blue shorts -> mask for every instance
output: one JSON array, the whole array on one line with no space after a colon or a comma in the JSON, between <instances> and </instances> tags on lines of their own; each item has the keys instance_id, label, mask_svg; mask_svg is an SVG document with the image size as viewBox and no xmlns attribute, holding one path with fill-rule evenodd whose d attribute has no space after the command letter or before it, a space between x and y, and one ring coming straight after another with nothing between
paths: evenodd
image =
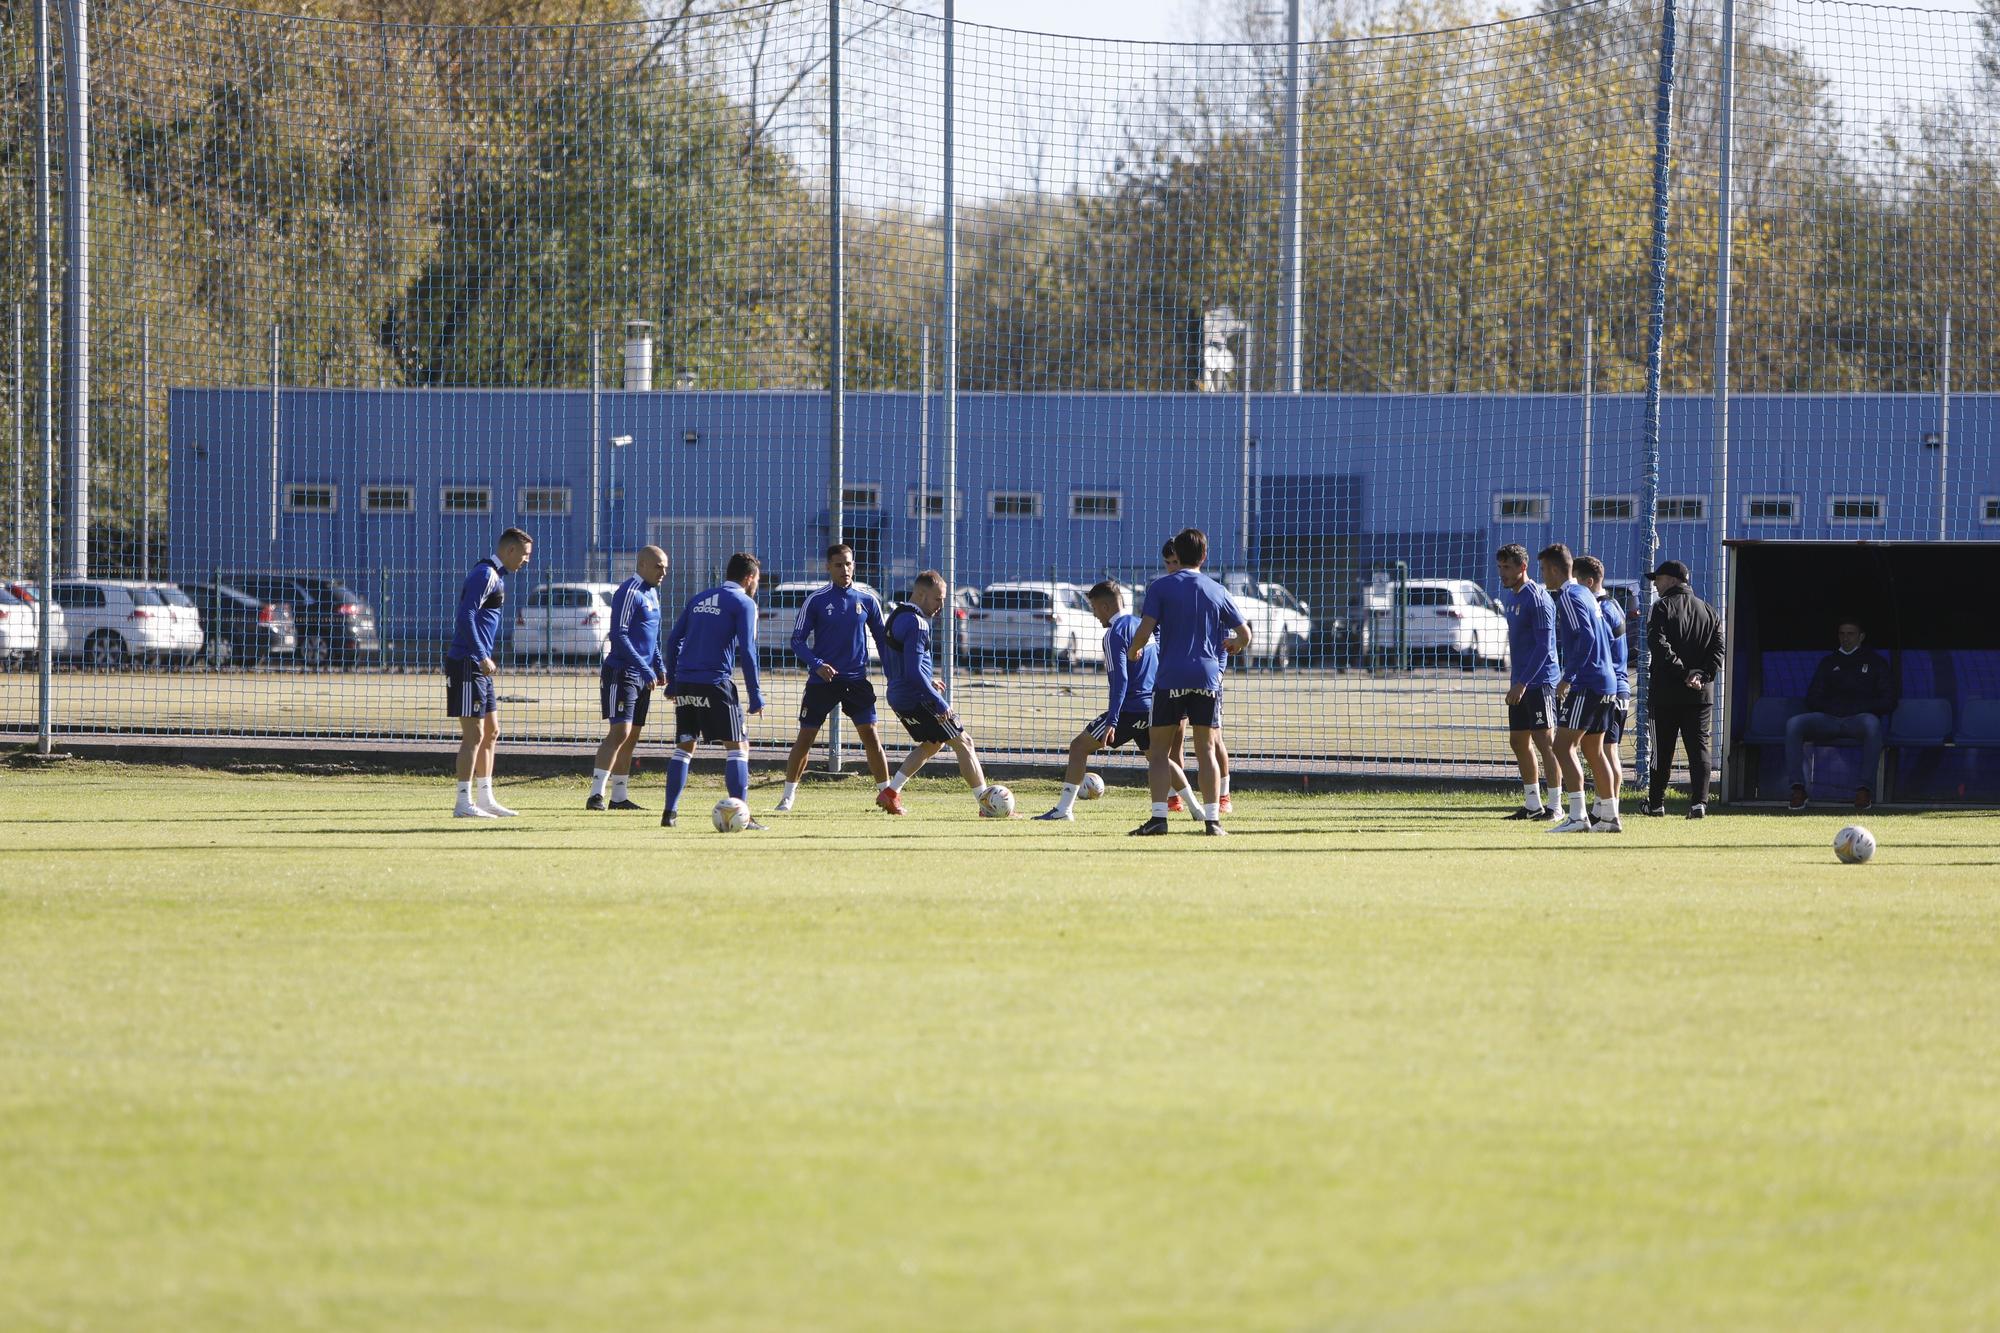
<instances>
[{"instance_id":1,"label":"blue shorts","mask_svg":"<svg viewBox=\"0 0 2000 1333\"><path fill-rule=\"evenodd\" d=\"M919 744L934 743L949 743L962 737L962 728L948 713L936 710L931 706L920 703L909 707L892 705L900 722L913 741Z\"/></svg>"},{"instance_id":2,"label":"blue shorts","mask_svg":"<svg viewBox=\"0 0 2000 1333\"><path fill-rule=\"evenodd\" d=\"M1151 717L1152 725L1156 727L1177 725L1182 722L1201 727L1213 728L1221 726L1223 711L1221 690L1200 688L1163 689L1156 688Z\"/></svg>"},{"instance_id":3,"label":"blue shorts","mask_svg":"<svg viewBox=\"0 0 2000 1333\"><path fill-rule=\"evenodd\" d=\"M724 745L743 741L746 737L744 718L733 681L721 686L693 684L673 686L676 734L680 742L703 740Z\"/></svg>"},{"instance_id":4,"label":"blue shorts","mask_svg":"<svg viewBox=\"0 0 2000 1333\"><path fill-rule=\"evenodd\" d=\"M866 678L838 678L829 682L812 673L807 680L798 718L801 727L816 729L826 721L836 706L856 725L874 725L877 720L876 696L872 683Z\"/></svg>"},{"instance_id":5,"label":"blue shorts","mask_svg":"<svg viewBox=\"0 0 2000 1333\"><path fill-rule=\"evenodd\" d=\"M447 680L447 716L453 718L481 718L497 714L497 697L493 677L480 672L478 663L468 659L446 658L445 665Z\"/></svg>"},{"instance_id":6,"label":"blue shorts","mask_svg":"<svg viewBox=\"0 0 2000 1333\"><path fill-rule=\"evenodd\" d=\"M1551 730L1558 710L1553 687L1530 686L1526 690L1520 703L1508 705L1509 732L1524 731L1540 732Z\"/></svg>"},{"instance_id":7,"label":"blue shorts","mask_svg":"<svg viewBox=\"0 0 2000 1333\"><path fill-rule=\"evenodd\" d=\"M647 722L653 681L650 677L607 662L600 670L601 715L607 721L641 727Z\"/></svg>"},{"instance_id":8,"label":"blue shorts","mask_svg":"<svg viewBox=\"0 0 2000 1333\"><path fill-rule=\"evenodd\" d=\"M1612 705L1604 734L1606 744L1612 746L1620 744L1630 719L1630 696L1618 696L1612 700Z\"/></svg>"},{"instance_id":9,"label":"blue shorts","mask_svg":"<svg viewBox=\"0 0 2000 1333\"><path fill-rule=\"evenodd\" d=\"M1104 749L1113 749L1130 742L1142 753L1149 751L1151 722L1150 714L1143 712L1128 712L1119 714L1115 719L1107 712L1100 715L1085 728Z\"/></svg>"},{"instance_id":10,"label":"blue shorts","mask_svg":"<svg viewBox=\"0 0 2000 1333\"><path fill-rule=\"evenodd\" d=\"M1557 727L1581 733L1606 733L1611 716L1616 711L1616 695L1574 690L1559 704Z\"/></svg>"}]
</instances>

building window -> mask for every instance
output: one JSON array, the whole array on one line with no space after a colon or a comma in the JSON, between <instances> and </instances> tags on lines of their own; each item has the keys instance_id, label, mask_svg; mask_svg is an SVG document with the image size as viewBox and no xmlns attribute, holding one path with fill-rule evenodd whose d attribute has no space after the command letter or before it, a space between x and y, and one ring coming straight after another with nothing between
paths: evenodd
<instances>
[{"instance_id":1,"label":"building window","mask_svg":"<svg viewBox=\"0 0 2000 1333\"><path fill-rule=\"evenodd\" d=\"M1799 521L1799 504L1797 496L1761 495L1751 495L1744 498L1742 515L1745 522L1755 524L1796 525Z\"/></svg>"},{"instance_id":2,"label":"building window","mask_svg":"<svg viewBox=\"0 0 2000 1333\"><path fill-rule=\"evenodd\" d=\"M570 487L521 487L517 494L517 511L521 516L566 517L572 513L572 492Z\"/></svg>"},{"instance_id":3,"label":"building window","mask_svg":"<svg viewBox=\"0 0 2000 1333\"><path fill-rule=\"evenodd\" d=\"M1828 517L1830 523L1838 525L1854 524L1875 525L1883 523L1885 519L1885 498L1877 496L1830 496L1829 501Z\"/></svg>"},{"instance_id":4,"label":"building window","mask_svg":"<svg viewBox=\"0 0 2000 1333\"><path fill-rule=\"evenodd\" d=\"M942 519L946 514L945 497L943 490L912 488L908 494L908 518ZM955 490L951 494L952 507L955 512L962 512L962 493Z\"/></svg>"},{"instance_id":5,"label":"building window","mask_svg":"<svg viewBox=\"0 0 2000 1333\"><path fill-rule=\"evenodd\" d=\"M1521 523L1544 524L1548 522L1550 502L1547 494L1500 494L1494 496L1493 521L1497 524Z\"/></svg>"},{"instance_id":6,"label":"building window","mask_svg":"<svg viewBox=\"0 0 2000 1333\"><path fill-rule=\"evenodd\" d=\"M1989 525L2000 525L2000 496L1985 496L1980 499L1978 511L1981 523Z\"/></svg>"},{"instance_id":7,"label":"building window","mask_svg":"<svg viewBox=\"0 0 2000 1333\"><path fill-rule=\"evenodd\" d=\"M316 484L289 484L285 487L284 508L287 513L312 514L329 514L338 511L338 486L333 484Z\"/></svg>"},{"instance_id":8,"label":"building window","mask_svg":"<svg viewBox=\"0 0 2000 1333\"><path fill-rule=\"evenodd\" d=\"M1042 516L1042 495L1038 492L991 492L988 496L988 517L999 519L1035 519Z\"/></svg>"},{"instance_id":9,"label":"building window","mask_svg":"<svg viewBox=\"0 0 2000 1333\"><path fill-rule=\"evenodd\" d=\"M1071 519L1114 521L1122 519L1122 494L1118 492L1095 492L1077 491L1070 494L1070 515Z\"/></svg>"},{"instance_id":10,"label":"building window","mask_svg":"<svg viewBox=\"0 0 2000 1333\"><path fill-rule=\"evenodd\" d=\"M440 492L440 511L447 515L489 515L492 509L491 488L487 486L444 486Z\"/></svg>"},{"instance_id":11,"label":"building window","mask_svg":"<svg viewBox=\"0 0 2000 1333\"><path fill-rule=\"evenodd\" d=\"M1661 497L1657 502L1656 516L1658 522L1701 522L1705 520L1706 508L1705 498L1696 496L1680 496L1676 497Z\"/></svg>"},{"instance_id":12,"label":"building window","mask_svg":"<svg viewBox=\"0 0 2000 1333\"><path fill-rule=\"evenodd\" d=\"M1589 505L1589 517L1592 522L1600 523L1635 522L1638 503L1635 496L1598 496L1591 498Z\"/></svg>"},{"instance_id":13,"label":"building window","mask_svg":"<svg viewBox=\"0 0 2000 1333\"><path fill-rule=\"evenodd\" d=\"M411 514L415 511L414 488L410 486L384 485L370 485L362 487L361 506L363 513L388 514Z\"/></svg>"},{"instance_id":14,"label":"building window","mask_svg":"<svg viewBox=\"0 0 2000 1333\"><path fill-rule=\"evenodd\" d=\"M868 484L866 485L850 485L843 488L843 507L849 510L873 511L881 509L881 489L879 485Z\"/></svg>"}]
</instances>

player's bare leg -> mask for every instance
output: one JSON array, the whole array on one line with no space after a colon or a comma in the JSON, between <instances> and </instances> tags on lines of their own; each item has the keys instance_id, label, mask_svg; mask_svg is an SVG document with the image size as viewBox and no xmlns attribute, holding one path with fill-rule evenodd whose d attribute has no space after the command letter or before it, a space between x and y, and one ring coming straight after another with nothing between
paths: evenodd
<instances>
[{"instance_id":1,"label":"player's bare leg","mask_svg":"<svg viewBox=\"0 0 2000 1333\"><path fill-rule=\"evenodd\" d=\"M1185 722L1177 721L1170 724L1153 726L1148 751L1148 772L1151 813L1146 822L1130 832L1134 836L1158 836L1168 832L1167 818L1169 797L1175 786L1174 774L1180 771L1180 784L1185 786L1185 775L1174 761L1182 752L1185 735Z\"/></svg>"},{"instance_id":2,"label":"player's bare leg","mask_svg":"<svg viewBox=\"0 0 2000 1333\"><path fill-rule=\"evenodd\" d=\"M782 797L774 809L779 813L786 813L792 809L795 792L808 764L810 751L820 728L802 725L787 757L784 772Z\"/></svg>"},{"instance_id":3,"label":"player's bare leg","mask_svg":"<svg viewBox=\"0 0 2000 1333\"><path fill-rule=\"evenodd\" d=\"M881 740L879 728L876 724L855 723L855 729L862 746L872 779L880 786L889 780L890 772L886 753Z\"/></svg>"},{"instance_id":4,"label":"player's bare leg","mask_svg":"<svg viewBox=\"0 0 2000 1333\"><path fill-rule=\"evenodd\" d=\"M1197 761L1205 823L1211 833L1220 833L1221 800L1224 776L1220 754L1220 738L1216 729L1196 724L1192 729Z\"/></svg>"},{"instance_id":5,"label":"player's bare leg","mask_svg":"<svg viewBox=\"0 0 2000 1333\"><path fill-rule=\"evenodd\" d=\"M493 817L478 805L474 794L479 767L484 731L483 719L475 717L460 717L461 739L456 756L455 769L458 791L453 816L463 818L488 818Z\"/></svg>"},{"instance_id":6,"label":"player's bare leg","mask_svg":"<svg viewBox=\"0 0 2000 1333\"><path fill-rule=\"evenodd\" d=\"M1035 818L1045 821L1070 821L1073 817L1072 810L1088 771L1088 759L1104 747L1092 732L1085 730L1077 735L1070 743L1064 777L1064 784L1056 807Z\"/></svg>"},{"instance_id":7,"label":"player's bare leg","mask_svg":"<svg viewBox=\"0 0 2000 1333\"><path fill-rule=\"evenodd\" d=\"M1581 736L1582 752L1591 769L1598 796L1595 825L1592 832L1622 832L1618 804L1619 788L1617 784L1617 771L1611 762L1603 733L1587 732Z\"/></svg>"},{"instance_id":8,"label":"player's bare leg","mask_svg":"<svg viewBox=\"0 0 2000 1333\"><path fill-rule=\"evenodd\" d=\"M606 737L600 744L594 757L591 791L586 802L586 810L600 810L605 808L606 789L614 775L629 777L630 754L636 743L637 728L626 722L613 721L608 724Z\"/></svg>"},{"instance_id":9,"label":"player's bare leg","mask_svg":"<svg viewBox=\"0 0 2000 1333\"><path fill-rule=\"evenodd\" d=\"M878 805L888 813L901 815L900 789L920 771L924 764L942 748L940 742L927 741L918 744L913 748L896 773L889 778L888 786L878 793Z\"/></svg>"},{"instance_id":10,"label":"player's bare leg","mask_svg":"<svg viewBox=\"0 0 2000 1333\"><path fill-rule=\"evenodd\" d=\"M961 776L976 794L983 793L988 785L984 776L981 763L973 747L969 736L961 735L948 743L956 758Z\"/></svg>"},{"instance_id":11,"label":"player's bare leg","mask_svg":"<svg viewBox=\"0 0 2000 1333\"><path fill-rule=\"evenodd\" d=\"M1562 783L1567 792L1569 809L1559 812L1560 820L1550 831L1577 831L1572 825L1588 826L1588 817L1584 814L1583 775L1578 750L1579 738L1584 734L1569 728L1557 728L1554 734L1553 747Z\"/></svg>"},{"instance_id":12,"label":"player's bare leg","mask_svg":"<svg viewBox=\"0 0 2000 1333\"><path fill-rule=\"evenodd\" d=\"M1219 777L1219 795L1217 799L1220 813L1226 814L1231 812L1230 779L1230 760L1222 735L1218 731L1214 733L1214 748Z\"/></svg>"},{"instance_id":13,"label":"player's bare leg","mask_svg":"<svg viewBox=\"0 0 2000 1333\"><path fill-rule=\"evenodd\" d=\"M499 734L499 720L497 714L489 713L482 719L478 751L475 760L474 801L488 815L499 817L514 817L516 812L499 803L493 793L492 784Z\"/></svg>"},{"instance_id":14,"label":"player's bare leg","mask_svg":"<svg viewBox=\"0 0 2000 1333\"><path fill-rule=\"evenodd\" d=\"M1556 766L1553 755L1551 733L1545 730L1513 730L1508 733L1509 744L1515 756L1523 790L1523 807L1506 818L1511 819L1547 819L1558 813L1545 806L1540 795L1540 783L1544 772L1553 780L1556 776Z\"/></svg>"}]
</instances>

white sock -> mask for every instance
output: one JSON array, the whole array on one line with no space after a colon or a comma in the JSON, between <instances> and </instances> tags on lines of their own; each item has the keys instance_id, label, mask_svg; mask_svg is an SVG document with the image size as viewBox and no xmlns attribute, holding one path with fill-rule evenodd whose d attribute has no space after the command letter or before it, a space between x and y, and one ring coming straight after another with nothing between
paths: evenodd
<instances>
[{"instance_id":1,"label":"white sock","mask_svg":"<svg viewBox=\"0 0 2000 1333\"><path fill-rule=\"evenodd\" d=\"M473 783L469 780L458 783L457 800L462 805L471 804L473 799Z\"/></svg>"},{"instance_id":2,"label":"white sock","mask_svg":"<svg viewBox=\"0 0 2000 1333\"><path fill-rule=\"evenodd\" d=\"M1219 776L1219 796L1226 796L1230 794L1230 776L1226 773Z\"/></svg>"},{"instance_id":3,"label":"white sock","mask_svg":"<svg viewBox=\"0 0 2000 1333\"><path fill-rule=\"evenodd\" d=\"M1169 812L1167 802L1162 801L1151 803L1152 818L1164 820Z\"/></svg>"},{"instance_id":4,"label":"white sock","mask_svg":"<svg viewBox=\"0 0 2000 1333\"><path fill-rule=\"evenodd\" d=\"M890 779L886 785L890 790L900 791L908 779L908 775L899 769Z\"/></svg>"},{"instance_id":5,"label":"white sock","mask_svg":"<svg viewBox=\"0 0 2000 1333\"><path fill-rule=\"evenodd\" d=\"M1553 788L1550 800L1550 808L1560 813L1565 809L1566 796L1563 790L1559 784Z\"/></svg>"},{"instance_id":6,"label":"white sock","mask_svg":"<svg viewBox=\"0 0 2000 1333\"><path fill-rule=\"evenodd\" d=\"M604 795L610 776L609 770L594 767L592 775L591 795L600 797Z\"/></svg>"},{"instance_id":7,"label":"white sock","mask_svg":"<svg viewBox=\"0 0 2000 1333\"><path fill-rule=\"evenodd\" d=\"M490 802L493 798L493 779L489 776L478 778L478 792L480 797Z\"/></svg>"},{"instance_id":8,"label":"white sock","mask_svg":"<svg viewBox=\"0 0 2000 1333\"><path fill-rule=\"evenodd\" d=\"M799 783L787 781L783 784L783 788L781 800L786 803L790 803L794 799Z\"/></svg>"},{"instance_id":9,"label":"white sock","mask_svg":"<svg viewBox=\"0 0 2000 1333\"><path fill-rule=\"evenodd\" d=\"M610 778L612 799L618 801L629 800L629 774L614 774Z\"/></svg>"},{"instance_id":10,"label":"white sock","mask_svg":"<svg viewBox=\"0 0 2000 1333\"><path fill-rule=\"evenodd\" d=\"M1600 818L1615 821L1619 819L1619 801L1616 794L1600 802Z\"/></svg>"},{"instance_id":11,"label":"white sock","mask_svg":"<svg viewBox=\"0 0 2000 1333\"><path fill-rule=\"evenodd\" d=\"M1191 783L1181 789L1179 793L1185 809L1190 812L1191 816L1197 819L1201 818L1202 803Z\"/></svg>"},{"instance_id":12,"label":"white sock","mask_svg":"<svg viewBox=\"0 0 2000 1333\"><path fill-rule=\"evenodd\" d=\"M1077 798L1079 790L1078 785L1066 783L1061 787L1057 809L1058 813L1069 814Z\"/></svg>"},{"instance_id":13,"label":"white sock","mask_svg":"<svg viewBox=\"0 0 2000 1333\"><path fill-rule=\"evenodd\" d=\"M973 788L973 793L976 799L983 799L990 788L990 784L977 786Z\"/></svg>"},{"instance_id":14,"label":"white sock","mask_svg":"<svg viewBox=\"0 0 2000 1333\"><path fill-rule=\"evenodd\" d=\"M878 792L885 790L895 789L896 784L893 779L880 782L877 785Z\"/></svg>"},{"instance_id":15,"label":"white sock","mask_svg":"<svg viewBox=\"0 0 2000 1333\"><path fill-rule=\"evenodd\" d=\"M1210 804L1204 807L1204 819L1208 821L1216 821L1220 819L1219 800L1215 803Z\"/></svg>"},{"instance_id":16,"label":"white sock","mask_svg":"<svg viewBox=\"0 0 2000 1333\"><path fill-rule=\"evenodd\" d=\"M1570 818L1580 822L1586 819L1585 806L1586 797L1580 792L1570 795Z\"/></svg>"},{"instance_id":17,"label":"white sock","mask_svg":"<svg viewBox=\"0 0 2000 1333\"><path fill-rule=\"evenodd\" d=\"M1541 810L1542 804L1539 785L1523 783L1524 807L1531 812L1537 812Z\"/></svg>"}]
</instances>

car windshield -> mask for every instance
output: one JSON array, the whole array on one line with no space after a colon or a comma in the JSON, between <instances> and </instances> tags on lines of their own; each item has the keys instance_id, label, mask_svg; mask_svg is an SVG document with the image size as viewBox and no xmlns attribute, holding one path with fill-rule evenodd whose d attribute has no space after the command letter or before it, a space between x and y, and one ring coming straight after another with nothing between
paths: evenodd
<instances>
[{"instance_id":1,"label":"car windshield","mask_svg":"<svg viewBox=\"0 0 2000 1333\"><path fill-rule=\"evenodd\" d=\"M21 601L5 588L0 588L0 605L18 605Z\"/></svg>"},{"instance_id":2,"label":"car windshield","mask_svg":"<svg viewBox=\"0 0 2000 1333\"><path fill-rule=\"evenodd\" d=\"M160 606L165 604L160 594L155 590L144 588L129 589L131 598L135 604L143 606Z\"/></svg>"},{"instance_id":3,"label":"car windshield","mask_svg":"<svg viewBox=\"0 0 2000 1333\"><path fill-rule=\"evenodd\" d=\"M168 605L172 606L192 609L194 604L182 589L175 588L160 590L159 594Z\"/></svg>"},{"instance_id":4,"label":"car windshield","mask_svg":"<svg viewBox=\"0 0 2000 1333\"><path fill-rule=\"evenodd\" d=\"M1049 593L1038 590L1014 589L988 590L982 601L982 608L987 611L1045 611L1051 608L1051 599Z\"/></svg>"},{"instance_id":5,"label":"car windshield","mask_svg":"<svg viewBox=\"0 0 2000 1333\"><path fill-rule=\"evenodd\" d=\"M802 606L811 594L809 590L780 588L771 590L763 600L766 607L771 610L794 610Z\"/></svg>"}]
</instances>

